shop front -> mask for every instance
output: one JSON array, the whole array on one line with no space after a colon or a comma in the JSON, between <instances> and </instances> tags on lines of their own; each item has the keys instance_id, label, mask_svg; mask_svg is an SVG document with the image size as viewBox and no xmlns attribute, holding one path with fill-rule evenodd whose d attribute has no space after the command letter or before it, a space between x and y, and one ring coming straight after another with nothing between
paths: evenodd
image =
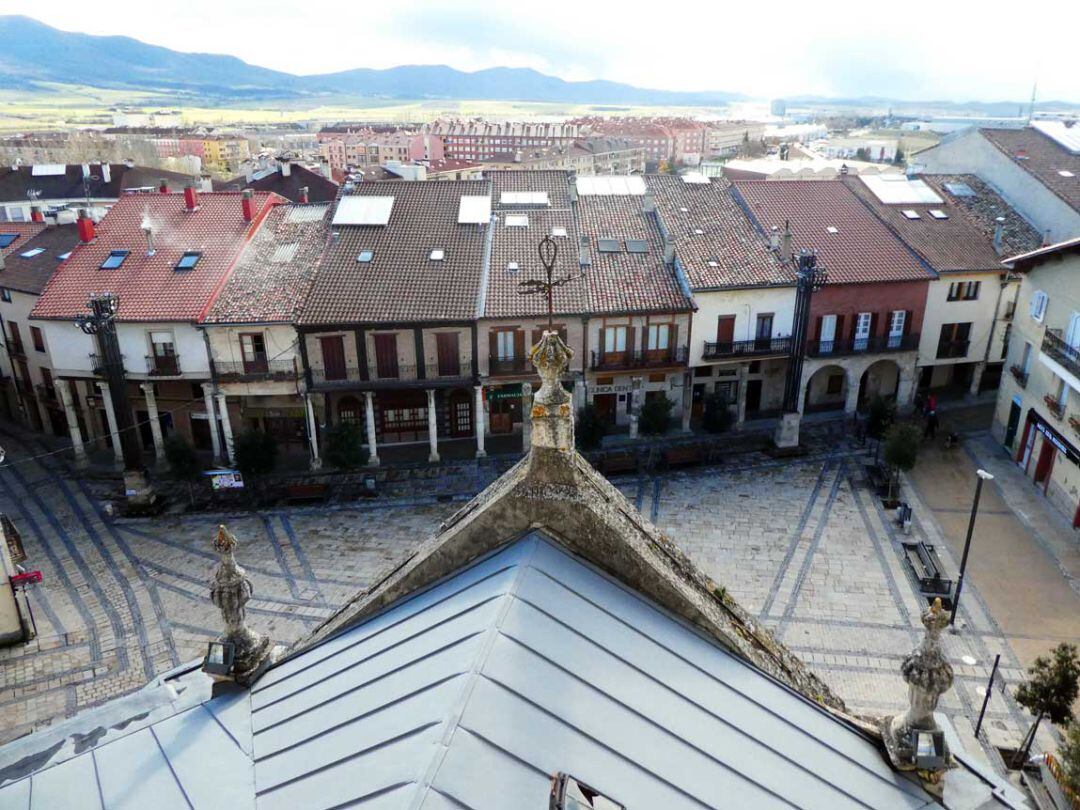
<instances>
[{"instance_id":1,"label":"shop front","mask_svg":"<svg viewBox=\"0 0 1080 810\"><path fill-rule=\"evenodd\" d=\"M520 429L523 417L522 398L522 384L519 382L487 387L483 390L487 405L489 430L491 434L510 434Z\"/></svg>"},{"instance_id":2,"label":"shop front","mask_svg":"<svg viewBox=\"0 0 1080 810\"><path fill-rule=\"evenodd\" d=\"M1033 483L1040 488L1049 500L1071 517L1074 527L1080 527L1080 504L1075 494L1080 486L1080 450L1032 407L1028 412L1021 443L1017 452L1016 461Z\"/></svg>"},{"instance_id":3,"label":"shop front","mask_svg":"<svg viewBox=\"0 0 1080 810\"><path fill-rule=\"evenodd\" d=\"M587 395L602 420L610 426L629 426L637 391L640 403L662 395L673 401L675 408L681 407L683 386L683 373L678 374L654 373L641 376L621 376L597 377L595 382L587 387Z\"/></svg>"},{"instance_id":4,"label":"shop front","mask_svg":"<svg viewBox=\"0 0 1080 810\"><path fill-rule=\"evenodd\" d=\"M246 396L240 398L240 417L245 428L259 430L272 436L283 452L303 454L308 453L308 441L306 433L306 416L304 406L296 397L286 396Z\"/></svg>"}]
</instances>

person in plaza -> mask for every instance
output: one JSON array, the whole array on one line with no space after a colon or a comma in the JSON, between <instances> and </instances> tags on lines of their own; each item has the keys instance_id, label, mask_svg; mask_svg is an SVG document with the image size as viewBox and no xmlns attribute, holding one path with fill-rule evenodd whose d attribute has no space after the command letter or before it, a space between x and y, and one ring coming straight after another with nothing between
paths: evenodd
<instances>
[{"instance_id":1,"label":"person in plaza","mask_svg":"<svg viewBox=\"0 0 1080 810\"><path fill-rule=\"evenodd\" d=\"M933 440L936 436L938 425L938 418L936 410L931 409L927 411L924 433L924 439L929 439Z\"/></svg>"}]
</instances>

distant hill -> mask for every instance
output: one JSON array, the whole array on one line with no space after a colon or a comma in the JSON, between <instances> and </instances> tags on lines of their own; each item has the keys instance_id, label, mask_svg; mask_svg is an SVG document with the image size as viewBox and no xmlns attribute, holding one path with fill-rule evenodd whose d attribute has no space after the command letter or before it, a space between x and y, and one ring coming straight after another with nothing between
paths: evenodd
<instances>
[{"instance_id":1,"label":"distant hill","mask_svg":"<svg viewBox=\"0 0 1080 810\"><path fill-rule=\"evenodd\" d=\"M574 103L666 105L719 105L746 98L739 94L718 92L692 93L646 89L608 81L570 82L529 69L495 68L468 73L445 66L402 66L381 70L363 68L324 75L301 76L254 66L232 56L196 53L183 53L120 36L98 36L61 31L25 16L0 16L0 86L13 87L38 82L55 82L105 88L182 92L195 96L227 99L290 98L331 94L396 98L429 98L507 100Z\"/></svg>"}]
</instances>

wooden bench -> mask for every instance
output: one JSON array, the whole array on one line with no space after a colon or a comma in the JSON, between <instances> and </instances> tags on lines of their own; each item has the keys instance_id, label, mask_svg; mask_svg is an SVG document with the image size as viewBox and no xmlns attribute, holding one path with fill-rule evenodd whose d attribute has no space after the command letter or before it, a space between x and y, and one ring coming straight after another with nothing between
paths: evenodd
<instances>
[{"instance_id":1,"label":"wooden bench","mask_svg":"<svg viewBox=\"0 0 1080 810\"><path fill-rule=\"evenodd\" d=\"M601 464L602 470L605 475L630 472L637 472L638 466L636 456L631 452L620 452L609 454L602 459Z\"/></svg>"},{"instance_id":2,"label":"wooden bench","mask_svg":"<svg viewBox=\"0 0 1080 810\"><path fill-rule=\"evenodd\" d=\"M918 582L921 593L927 596L942 596L944 601L950 598L953 585L952 580L942 576L943 572L941 561L933 545L920 542L903 544L905 561L914 574Z\"/></svg>"},{"instance_id":3,"label":"wooden bench","mask_svg":"<svg viewBox=\"0 0 1080 810\"><path fill-rule=\"evenodd\" d=\"M668 448L664 451L663 458L665 466L669 468L681 466L687 466L701 464L703 460L703 453L701 447L697 445L685 445Z\"/></svg>"},{"instance_id":4,"label":"wooden bench","mask_svg":"<svg viewBox=\"0 0 1080 810\"><path fill-rule=\"evenodd\" d=\"M321 483L312 483L310 484L293 484L286 487L286 500L291 503L310 502L318 502L325 501L329 496L329 486Z\"/></svg>"}]
</instances>

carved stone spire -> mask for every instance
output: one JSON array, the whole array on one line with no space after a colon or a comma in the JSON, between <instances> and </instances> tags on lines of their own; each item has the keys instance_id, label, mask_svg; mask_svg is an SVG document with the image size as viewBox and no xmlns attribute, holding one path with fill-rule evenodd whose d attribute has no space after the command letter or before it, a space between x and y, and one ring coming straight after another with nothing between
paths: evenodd
<instances>
[{"instance_id":1,"label":"carved stone spire","mask_svg":"<svg viewBox=\"0 0 1080 810\"><path fill-rule=\"evenodd\" d=\"M225 632L219 637L219 641L232 644L234 649L232 676L237 682L244 683L269 659L272 645L270 639L251 630L245 624L245 607L253 593L253 587L244 570L235 560L234 552L237 542L235 537L221 524L212 545L220 555L220 561L210 582L210 599L220 610L224 621Z\"/></svg>"},{"instance_id":2,"label":"carved stone spire","mask_svg":"<svg viewBox=\"0 0 1080 810\"><path fill-rule=\"evenodd\" d=\"M909 706L906 711L885 721L884 736L886 747L895 767L905 770L916 769L916 745L913 731L940 732L933 715L940 697L952 687L954 671L942 652L940 638L942 630L949 624L949 614L943 610L941 601L938 597L921 618L926 631L921 645L906 657L901 665L901 673L909 688ZM948 761L948 753L944 751L944 761Z\"/></svg>"},{"instance_id":3,"label":"carved stone spire","mask_svg":"<svg viewBox=\"0 0 1080 810\"><path fill-rule=\"evenodd\" d=\"M533 348L530 357L542 380L542 384L534 398L530 416L532 423L531 447L534 451L538 449L555 450L561 453L572 453L574 449L574 420L570 394L563 386L561 380L574 354L556 331L545 331L541 339Z\"/></svg>"}]
</instances>

